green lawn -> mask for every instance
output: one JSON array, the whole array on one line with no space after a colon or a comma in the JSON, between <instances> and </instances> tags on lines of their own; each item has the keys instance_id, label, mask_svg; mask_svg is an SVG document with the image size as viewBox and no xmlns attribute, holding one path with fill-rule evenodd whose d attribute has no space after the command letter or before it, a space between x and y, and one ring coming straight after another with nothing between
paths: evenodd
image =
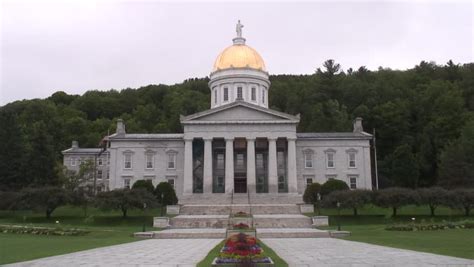
<instances>
[{"instance_id":1,"label":"green lawn","mask_svg":"<svg viewBox=\"0 0 474 267\"><path fill-rule=\"evenodd\" d=\"M152 229L152 216L159 214L158 210L147 211L145 215L144 211L130 210L128 218L122 218L120 212L105 212L94 209L90 209L87 217L84 217L82 209L67 206L58 209L53 214L52 219L46 219L43 213L36 213L29 211L5 212L0 212L0 224L7 224L39 226L87 229L92 232L84 236L39 236L27 234L0 234L0 265L3 264L34 259L49 256L57 255L104 246L136 241L140 239L133 238L131 234L142 230L144 222L146 225L147 229ZM59 224L55 223L59 220Z\"/></svg>"},{"instance_id":2,"label":"green lawn","mask_svg":"<svg viewBox=\"0 0 474 267\"><path fill-rule=\"evenodd\" d=\"M429 217L429 208L425 206L408 206L400 209L397 217L391 218L391 210L369 205L359 210L359 216L352 216L352 210L346 209L340 209L341 216L337 216L338 212L336 209L321 209L321 215L330 215L329 220L330 226L325 229L336 229L339 220L342 230L350 231L353 234L346 240L358 241L380 245L426 252L451 256L474 259L474 229L454 229L434 231L419 231L415 232L393 231L389 231L385 230L385 226L396 223L411 223L414 217L416 222L426 222L451 221L474 220L474 216L467 217L463 216L461 211L457 210L453 210L446 207L441 207L436 210L437 217Z\"/></svg>"}]
</instances>

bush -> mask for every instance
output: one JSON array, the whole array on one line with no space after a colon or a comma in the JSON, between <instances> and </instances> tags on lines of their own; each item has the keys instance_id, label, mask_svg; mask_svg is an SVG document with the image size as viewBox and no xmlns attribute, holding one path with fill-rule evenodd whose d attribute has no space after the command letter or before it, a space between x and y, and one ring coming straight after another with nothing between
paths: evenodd
<instances>
[{"instance_id":1,"label":"bush","mask_svg":"<svg viewBox=\"0 0 474 267\"><path fill-rule=\"evenodd\" d=\"M321 187L321 194L324 196L334 191L343 190L348 190L349 188L347 184L344 181L336 179L330 179L324 183Z\"/></svg>"},{"instance_id":2,"label":"bush","mask_svg":"<svg viewBox=\"0 0 474 267\"><path fill-rule=\"evenodd\" d=\"M162 182L157 185L157 186L155 190L155 195L158 200L159 203L163 205L175 205L178 203L178 199L176 195L176 193L173 187L167 182ZM162 196L163 194L163 198L162 200Z\"/></svg>"},{"instance_id":3,"label":"bush","mask_svg":"<svg viewBox=\"0 0 474 267\"><path fill-rule=\"evenodd\" d=\"M324 198L323 205L327 207L336 207L336 203L339 202L341 207L353 209L353 213L356 217L358 214L358 209L371 202L372 195L372 191L368 190L346 190L342 191L338 190L340 191L335 191L331 193Z\"/></svg>"},{"instance_id":4,"label":"bush","mask_svg":"<svg viewBox=\"0 0 474 267\"><path fill-rule=\"evenodd\" d=\"M303 197L303 201L308 204L315 204L318 200L318 193L320 193L321 189L321 185L318 183L312 183L306 187Z\"/></svg>"},{"instance_id":5,"label":"bush","mask_svg":"<svg viewBox=\"0 0 474 267\"><path fill-rule=\"evenodd\" d=\"M418 198L418 194L414 190L403 188L395 187L391 187L393 188L389 188L377 191L375 193L374 201L377 206L388 208L392 208L393 211L392 216L397 216L397 210L401 207L406 205L415 204L419 202Z\"/></svg>"},{"instance_id":6,"label":"bush","mask_svg":"<svg viewBox=\"0 0 474 267\"><path fill-rule=\"evenodd\" d=\"M435 216L435 209L440 205L444 204L448 204L449 199L449 195L447 191L444 189L440 187L434 187L430 188L426 188L420 189L418 190L419 200L419 204L425 205L429 205L430 211L431 216Z\"/></svg>"},{"instance_id":7,"label":"bush","mask_svg":"<svg viewBox=\"0 0 474 267\"><path fill-rule=\"evenodd\" d=\"M154 192L155 186L154 188L153 184L151 180L138 180L133 184L132 189L144 189L153 194Z\"/></svg>"},{"instance_id":8,"label":"bush","mask_svg":"<svg viewBox=\"0 0 474 267\"><path fill-rule=\"evenodd\" d=\"M386 230L393 231L423 231L436 230L459 229L473 229L474 227L474 222L470 221L465 221L463 222L454 222L456 223L450 222L433 223L427 224L401 224L388 226L384 229Z\"/></svg>"},{"instance_id":9,"label":"bush","mask_svg":"<svg viewBox=\"0 0 474 267\"><path fill-rule=\"evenodd\" d=\"M22 234L45 235L69 236L81 236L85 235L89 233L89 231L74 228L70 229L53 228L43 227L22 226L14 225L0 225L0 233L7 233Z\"/></svg>"}]
</instances>

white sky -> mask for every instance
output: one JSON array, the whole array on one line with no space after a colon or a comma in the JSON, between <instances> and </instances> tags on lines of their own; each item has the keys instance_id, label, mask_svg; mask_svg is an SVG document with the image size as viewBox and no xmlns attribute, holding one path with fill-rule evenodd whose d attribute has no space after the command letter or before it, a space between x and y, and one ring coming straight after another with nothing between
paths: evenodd
<instances>
[{"instance_id":1,"label":"white sky","mask_svg":"<svg viewBox=\"0 0 474 267\"><path fill-rule=\"evenodd\" d=\"M0 3L0 106L15 100L47 97L59 90L72 94L81 94L88 90L96 89L100 90L134 88L151 84L172 84L181 82L187 78L208 76L217 54L231 44L235 33L235 24L238 18L244 23L243 34L249 44L263 56L270 74L311 74L327 59L334 59L345 69L366 66L370 69L376 69L380 66L396 69L412 68L422 60L445 64L450 58L456 63L474 62L473 2L469 1L334 1L312 2L197 2L119 1L91 1L83 0L43 1L5 0Z\"/></svg>"}]
</instances>

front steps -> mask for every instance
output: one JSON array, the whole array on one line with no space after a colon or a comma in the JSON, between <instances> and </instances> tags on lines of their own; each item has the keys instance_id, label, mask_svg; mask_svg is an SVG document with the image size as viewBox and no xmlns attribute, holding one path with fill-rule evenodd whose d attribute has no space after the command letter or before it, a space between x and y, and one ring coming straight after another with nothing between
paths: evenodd
<instances>
[{"instance_id":1,"label":"front steps","mask_svg":"<svg viewBox=\"0 0 474 267\"><path fill-rule=\"evenodd\" d=\"M312 222L311 218L300 214L268 214L264 215L253 215L254 223L254 227L259 228L312 228Z\"/></svg>"},{"instance_id":2,"label":"front steps","mask_svg":"<svg viewBox=\"0 0 474 267\"><path fill-rule=\"evenodd\" d=\"M171 228L227 228L229 224L229 215L179 215L170 219L170 224Z\"/></svg>"},{"instance_id":3,"label":"front steps","mask_svg":"<svg viewBox=\"0 0 474 267\"><path fill-rule=\"evenodd\" d=\"M317 229L305 228L258 228L256 230L258 238L326 238L330 237L330 233L327 231Z\"/></svg>"},{"instance_id":4,"label":"front steps","mask_svg":"<svg viewBox=\"0 0 474 267\"><path fill-rule=\"evenodd\" d=\"M216 205L194 204L183 205L180 209L180 214L191 215L212 215L216 214L223 215L235 214L239 212L244 212L248 214L300 214L300 206L293 204L251 204L253 205L245 204L220 204Z\"/></svg>"},{"instance_id":5,"label":"front steps","mask_svg":"<svg viewBox=\"0 0 474 267\"><path fill-rule=\"evenodd\" d=\"M221 204L246 204L251 203L252 205L259 204L302 204L303 202L301 194L293 193L254 193L248 194L244 193L240 194L239 193L231 194L207 194L202 194L184 195L180 197L179 202L180 205L194 204L215 205L216 203Z\"/></svg>"},{"instance_id":6,"label":"front steps","mask_svg":"<svg viewBox=\"0 0 474 267\"><path fill-rule=\"evenodd\" d=\"M226 236L226 229L223 228L219 229L197 228L192 229L169 229L161 231L157 231L153 232L153 238L168 239L184 239L201 238L220 239L224 239Z\"/></svg>"}]
</instances>

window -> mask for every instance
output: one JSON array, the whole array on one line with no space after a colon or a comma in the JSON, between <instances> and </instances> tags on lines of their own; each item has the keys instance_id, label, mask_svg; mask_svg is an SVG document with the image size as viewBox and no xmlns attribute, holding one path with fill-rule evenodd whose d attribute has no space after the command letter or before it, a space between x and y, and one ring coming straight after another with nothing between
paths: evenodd
<instances>
[{"instance_id":1,"label":"window","mask_svg":"<svg viewBox=\"0 0 474 267\"><path fill-rule=\"evenodd\" d=\"M175 188L175 178L177 177L173 176L167 176L166 178L168 183L174 188Z\"/></svg>"},{"instance_id":2,"label":"window","mask_svg":"<svg viewBox=\"0 0 474 267\"><path fill-rule=\"evenodd\" d=\"M328 152L326 153L327 163L327 168L335 168L334 157L334 152Z\"/></svg>"},{"instance_id":3,"label":"window","mask_svg":"<svg viewBox=\"0 0 474 267\"><path fill-rule=\"evenodd\" d=\"M237 90L237 99L242 100L243 98L242 87L238 87Z\"/></svg>"},{"instance_id":4,"label":"window","mask_svg":"<svg viewBox=\"0 0 474 267\"><path fill-rule=\"evenodd\" d=\"M225 164L224 159L224 154L217 154L217 164L216 169L224 169Z\"/></svg>"},{"instance_id":5,"label":"window","mask_svg":"<svg viewBox=\"0 0 474 267\"><path fill-rule=\"evenodd\" d=\"M257 88L253 87L251 89L251 99L252 101L256 101L256 89Z\"/></svg>"},{"instance_id":6,"label":"window","mask_svg":"<svg viewBox=\"0 0 474 267\"><path fill-rule=\"evenodd\" d=\"M353 189L357 189L357 177L355 176L350 176L349 178L350 184L350 188Z\"/></svg>"},{"instance_id":7,"label":"window","mask_svg":"<svg viewBox=\"0 0 474 267\"><path fill-rule=\"evenodd\" d=\"M305 157L305 168L313 168L313 153L309 151L306 151L304 155Z\"/></svg>"},{"instance_id":8,"label":"window","mask_svg":"<svg viewBox=\"0 0 474 267\"><path fill-rule=\"evenodd\" d=\"M256 167L260 169L263 169L264 167L264 161L263 154L259 154L261 153L257 154L256 155Z\"/></svg>"},{"instance_id":9,"label":"window","mask_svg":"<svg viewBox=\"0 0 474 267\"><path fill-rule=\"evenodd\" d=\"M102 186L98 186L97 188L97 192L102 192Z\"/></svg>"},{"instance_id":10,"label":"window","mask_svg":"<svg viewBox=\"0 0 474 267\"><path fill-rule=\"evenodd\" d=\"M240 153L236 155L236 167L239 168L244 168L244 154L240 154Z\"/></svg>"},{"instance_id":11,"label":"window","mask_svg":"<svg viewBox=\"0 0 474 267\"><path fill-rule=\"evenodd\" d=\"M349 163L348 161L349 168L356 168L356 153L354 152L350 152L348 153L348 157Z\"/></svg>"},{"instance_id":12,"label":"window","mask_svg":"<svg viewBox=\"0 0 474 267\"><path fill-rule=\"evenodd\" d=\"M103 161L102 158L98 158L98 164L97 162L98 166L102 166L103 165Z\"/></svg>"},{"instance_id":13,"label":"window","mask_svg":"<svg viewBox=\"0 0 474 267\"><path fill-rule=\"evenodd\" d=\"M262 103L265 103L265 89L262 89Z\"/></svg>"},{"instance_id":14,"label":"window","mask_svg":"<svg viewBox=\"0 0 474 267\"><path fill-rule=\"evenodd\" d=\"M128 153L124 154L124 169L132 169L132 155L131 153Z\"/></svg>"},{"instance_id":15,"label":"window","mask_svg":"<svg viewBox=\"0 0 474 267\"><path fill-rule=\"evenodd\" d=\"M102 179L102 173L103 175L102 170L98 170L97 173L97 179Z\"/></svg>"},{"instance_id":16,"label":"window","mask_svg":"<svg viewBox=\"0 0 474 267\"><path fill-rule=\"evenodd\" d=\"M304 176L305 186L306 187L307 187L313 183L314 176Z\"/></svg>"},{"instance_id":17,"label":"window","mask_svg":"<svg viewBox=\"0 0 474 267\"><path fill-rule=\"evenodd\" d=\"M214 103L217 103L217 91L215 88L214 93Z\"/></svg>"},{"instance_id":18,"label":"window","mask_svg":"<svg viewBox=\"0 0 474 267\"><path fill-rule=\"evenodd\" d=\"M124 178L124 188L130 189L130 183L131 179L129 178Z\"/></svg>"},{"instance_id":19,"label":"window","mask_svg":"<svg viewBox=\"0 0 474 267\"><path fill-rule=\"evenodd\" d=\"M70 159L70 165L72 166L76 166L76 159L77 158L73 157L71 158Z\"/></svg>"},{"instance_id":20,"label":"window","mask_svg":"<svg viewBox=\"0 0 474 267\"><path fill-rule=\"evenodd\" d=\"M167 163L168 169L175 169L176 167L176 155L175 153L172 153L168 154L168 165Z\"/></svg>"},{"instance_id":21,"label":"window","mask_svg":"<svg viewBox=\"0 0 474 267\"><path fill-rule=\"evenodd\" d=\"M223 98L224 96L224 101L228 101L228 89L226 86L224 89L224 95Z\"/></svg>"},{"instance_id":22,"label":"window","mask_svg":"<svg viewBox=\"0 0 474 267\"><path fill-rule=\"evenodd\" d=\"M154 167L154 155L151 153L147 153L146 156L146 169L153 169Z\"/></svg>"},{"instance_id":23,"label":"window","mask_svg":"<svg viewBox=\"0 0 474 267\"><path fill-rule=\"evenodd\" d=\"M106 179L109 179L110 177L110 172L111 171L107 170Z\"/></svg>"},{"instance_id":24,"label":"window","mask_svg":"<svg viewBox=\"0 0 474 267\"><path fill-rule=\"evenodd\" d=\"M277 165L279 169L284 169L285 167L285 152L283 151L277 151Z\"/></svg>"}]
</instances>

